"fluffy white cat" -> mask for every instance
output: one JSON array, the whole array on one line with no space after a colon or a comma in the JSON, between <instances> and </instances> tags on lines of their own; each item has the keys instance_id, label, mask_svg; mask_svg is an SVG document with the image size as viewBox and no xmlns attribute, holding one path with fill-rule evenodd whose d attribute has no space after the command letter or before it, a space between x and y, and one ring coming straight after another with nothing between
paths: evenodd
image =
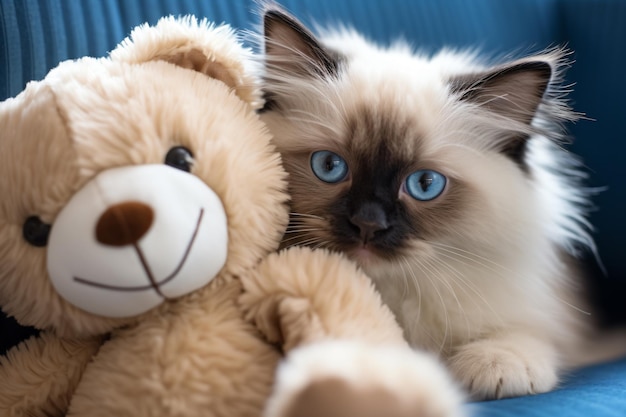
<instances>
[{"instance_id":1,"label":"fluffy white cat","mask_svg":"<svg viewBox=\"0 0 626 417\"><path fill-rule=\"evenodd\" d=\"M577 158L562 148L563 124L579 117L569 107L559 83L567 52L559 49L503 63L486 63L475 54L445 50L432 56L416 53L403 42L382 49L350 30L339 30L317 37L293 17L273 6L264 12L264 79L267 103L261 116L272 132L290 178L292 218L283 246L296 244L322 247L345 253L369 275L402 326L412 347L436 353L474 398L489 399L545 392L554 388L563 369L581 363L592 326L588 308L579 296L579 270L576 259L580 251L596 251L586 217L590 205L589 190L582 185L585 175Z\"/></svg>"}]
</instances>

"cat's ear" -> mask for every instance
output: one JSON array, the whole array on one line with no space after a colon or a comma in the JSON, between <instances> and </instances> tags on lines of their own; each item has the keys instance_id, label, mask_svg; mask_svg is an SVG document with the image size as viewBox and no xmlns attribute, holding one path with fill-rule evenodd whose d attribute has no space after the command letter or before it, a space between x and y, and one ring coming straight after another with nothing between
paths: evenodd
<instances>
[{"instance_id":1,"label":"cat's ear","mask_svg":"<svg viewBox=\"0 0 626 417\"><path fill-rule=\"evenodd\" d=\"M493 113L529 125L534 117L547 89L553 74L553 65L548 57L534 57L520 60L494 68L482 73L464 75L454 78L451 84L453 91L458 92L460 100L474 103Z\"/></svg>"},{"instance_id":2,"label":"cat's ear","mask_svg":"<svg viewBox=\"0 0 626 417\"><path fill-rule=\"evenodd\" d=\"M519 60L479 73L460 76L453 79L451 84L452 90L458 94L459 100L474 103L499 118L495 118L494 122L506 133L497 137L490 145L519 165L524 170L528 169L525 161L527 146L527 141L533 128L530 126L542 102L553 77L554 67L557 61L550 55L544 55ZM505 123L510 120L515 123Z\"/></svg>"},{"instance_id":3,"label":"cat's ear","mask_svg":"<svg viewBox=\"0 0 626 417\"><path fill-rule=\"evenodd\" d=\"M330 51L326 50L309 30L295 18L276 6L272 6L264 10L263 17L265 59L268 72L303 77L320 76L324 77L336 74L338 69L338 59Z\"/></svg>"}]
</instances>

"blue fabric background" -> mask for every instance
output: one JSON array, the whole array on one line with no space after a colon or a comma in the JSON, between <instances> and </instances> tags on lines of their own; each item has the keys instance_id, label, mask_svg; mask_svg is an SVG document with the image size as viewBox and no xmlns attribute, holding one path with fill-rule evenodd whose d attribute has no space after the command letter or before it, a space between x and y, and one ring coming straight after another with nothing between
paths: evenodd
<instances>
[{"instance_id":1,"label":"blue fabric background","mask_svg":"<svg viewBox=\"0 0 626 417\"><path fill-rule=\"evenodd\" d=\"M282 4L307 23L342 22L353 26L371 38L384 43L401 36L419 48L432 51L443 46L478 47L492 55L514 52L519 54L543 49L550 46L565 44L574 50L575 64L567 75L567 81L576 83L572 97L575 108L596 121L582 121L569 127L575 142L570 149L583 156L591 172L589 185L609 187L595 199L599 209L591 217L597 228L596 238L608 275L596 274L595 281L598 298L614 318L626 317L626 261L623 254L626 247L626 184L626 164L623 159L626 149L626 83L624 79L626 64L626 0L283 0ZM18 94L29 80L40 79L61 60L85 56L103 56L125 37L133 26L144 22L155 23L162 15L191 13L218 22L224 21L237 28L251 29L260 23L253 0L0 0L0 100ZM545 395L485 403L471 406L478 416L626 416L626 360L582 370L570 376L561 389ZM2 320L0 343L9 344L16 331Z\"/></svg>"}]
</instances>

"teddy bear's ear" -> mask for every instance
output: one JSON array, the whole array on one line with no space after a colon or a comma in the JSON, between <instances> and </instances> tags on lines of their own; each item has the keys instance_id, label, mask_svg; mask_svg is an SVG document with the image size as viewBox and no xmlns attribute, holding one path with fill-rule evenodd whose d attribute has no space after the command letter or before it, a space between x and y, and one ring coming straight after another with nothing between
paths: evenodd
<instances>
[{"instance_id":1,"label":"teddy bear's ear","mask_svg":"<svg viewBox=\"0 0 626 417\"><path fill-rule=\"evenodd\" d=\"M193 16L175 18L170 16L160 19L155 26L143 25L136 27L127 38L118 45L110 54L111 60L136 64L157 60L166 61L179 66L199 72L223 82L235 91L238 96L256 109L260 108L263 102L260 88L253 75L254 60L251 50L243 46L229 25L216 25L204 19L199 21Z\"/></svg>"}]
</instances>

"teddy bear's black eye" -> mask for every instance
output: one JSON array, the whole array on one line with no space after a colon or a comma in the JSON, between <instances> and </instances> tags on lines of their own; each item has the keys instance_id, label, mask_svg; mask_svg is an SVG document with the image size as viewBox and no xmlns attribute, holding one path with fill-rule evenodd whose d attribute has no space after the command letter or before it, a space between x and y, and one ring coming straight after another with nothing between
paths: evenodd
<instances>
[{"instance_id":1,"label":"teddy bear's black eye","mask_svg":"<svg viewBox=\"0 0 626 417\"><path fill-rule=\"evenodd\" d=\"M23 236L26 241L32 245L38 247L43 247L47 245L48 239L50 232L51 226L43 222L39 217L35 216L31 216L26 219L23 225Z\"/></svg>"},{"instance_id":2,"label":"teddy bear's black eye","mask_svg":"<svg viewBox=\"0 0 626 417\"><path fill-rule=\"evenodd\" d=\"M190 172L193 160L193 156L190 150L185 147L181 146L177 146L170 149L166 155L164 163L175 168L188 172Z\"/></svg>"}]
</instances>

